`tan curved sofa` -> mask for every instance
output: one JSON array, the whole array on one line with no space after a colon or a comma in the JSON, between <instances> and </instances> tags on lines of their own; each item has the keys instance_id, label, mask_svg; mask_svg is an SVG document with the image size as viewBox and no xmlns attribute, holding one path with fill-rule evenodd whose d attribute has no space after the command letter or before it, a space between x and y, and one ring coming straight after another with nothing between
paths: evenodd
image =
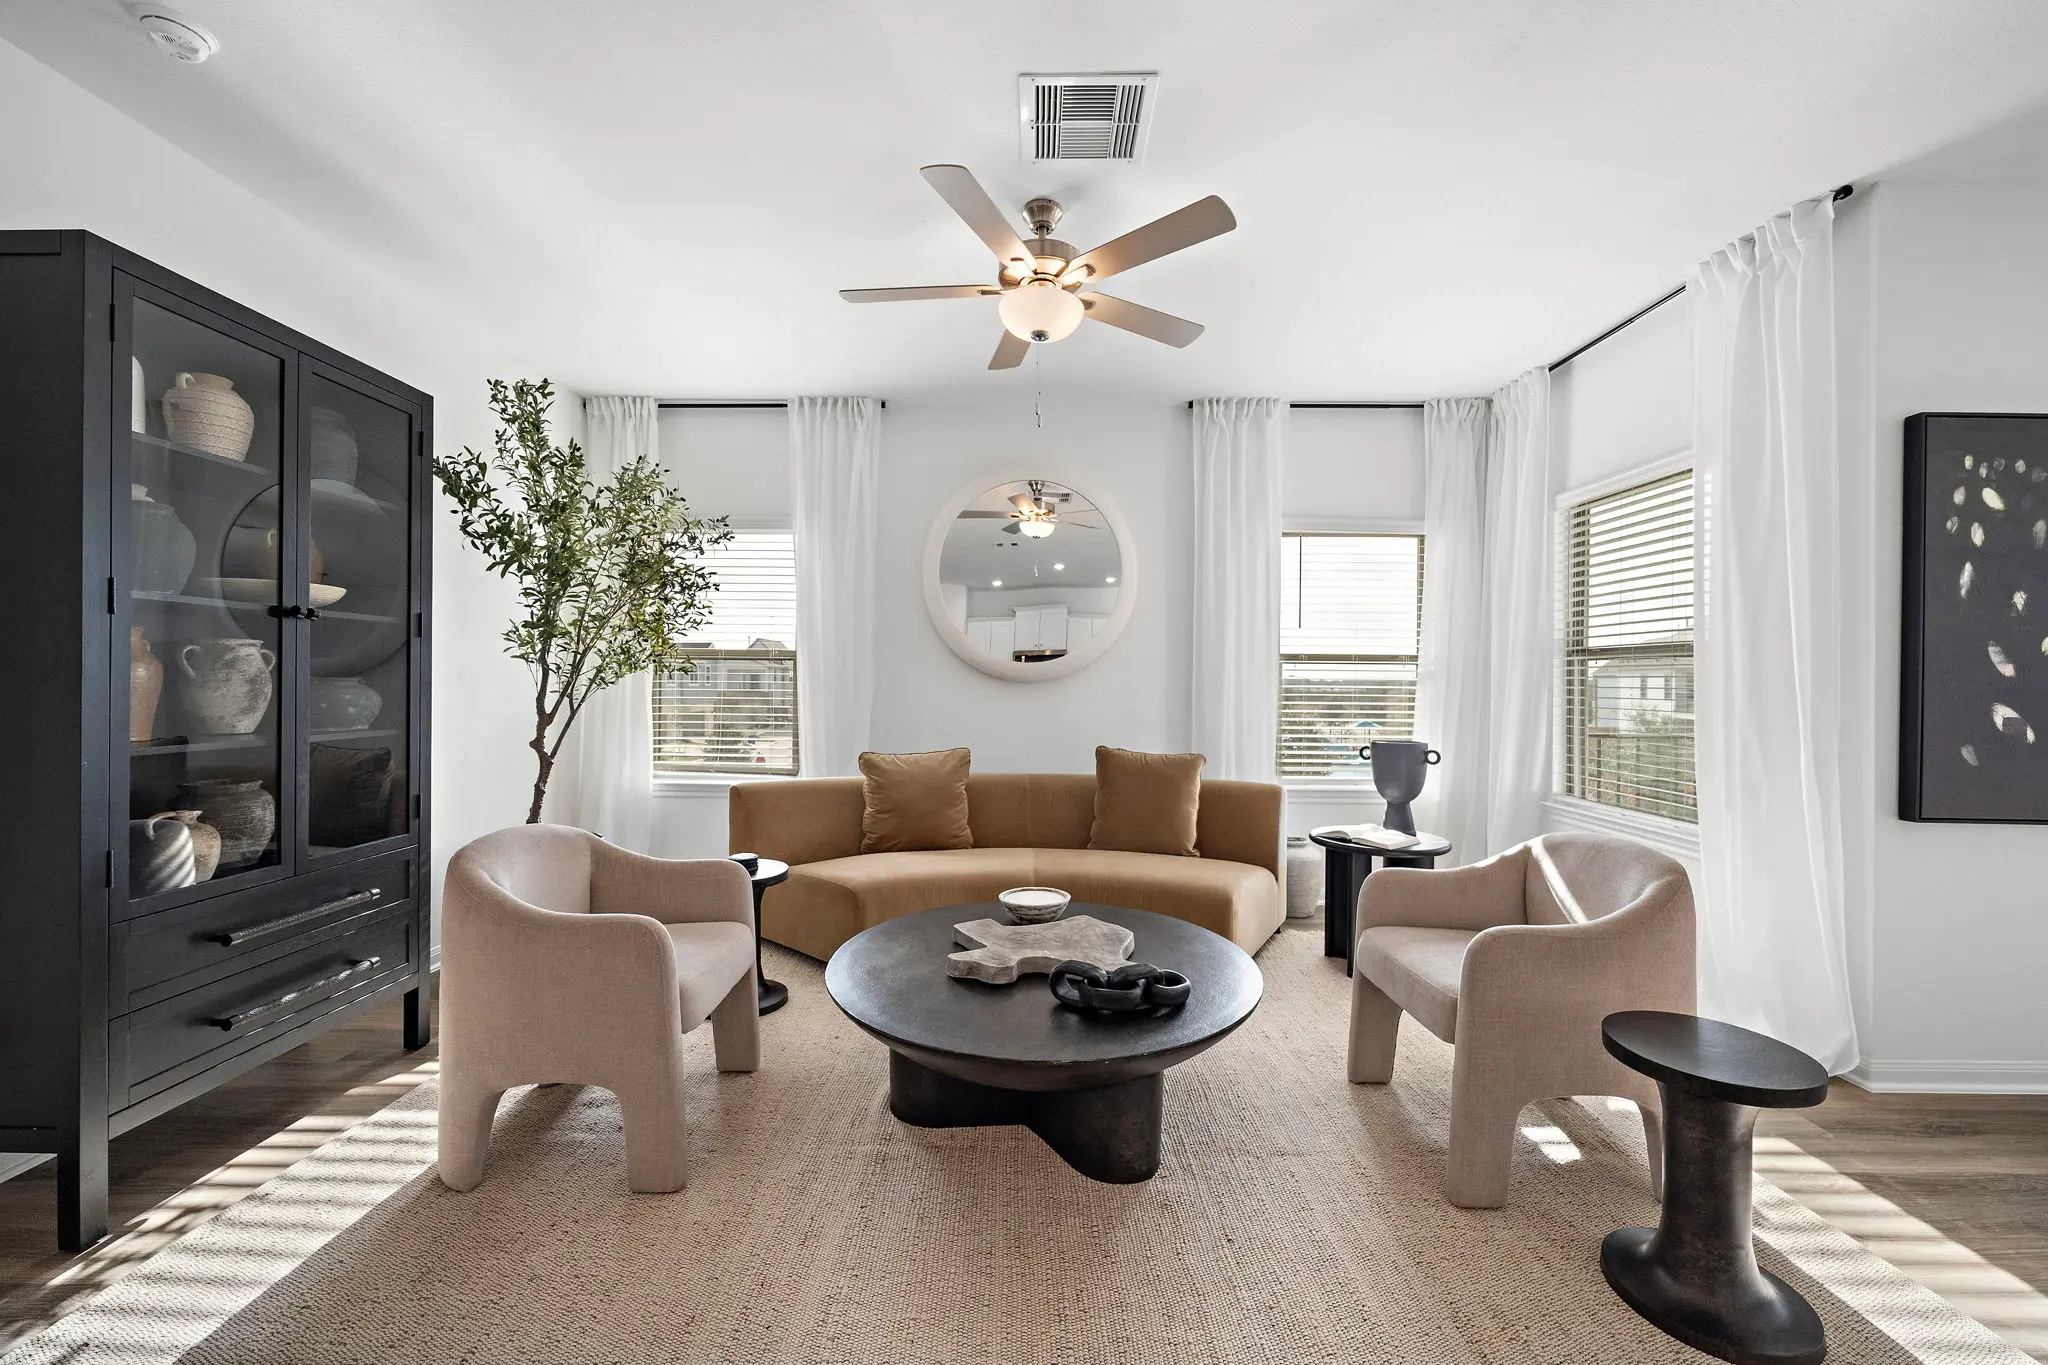
<instances>
[{"instance_id":1,"label":"tan curved sofa","mask_svg":"<svg viewBox=\"0 0 2048 1365\"><path fill-rule=\"evenodd\" d=\"M1094 811L1095 777L1091 774L972 774L967 783L972 849L862 854L863 780L855 777L735 784L730 791L729 848L783 860L792 866L789 881L767 891L760 914L765 938L821 960L860 930L896 916L952 904L992 900L999 891L1019 885L1052 885L1090 901L1168 914L1212 930L1254 953L1284 920L1282 790L1278 785L1220 780L1200 782L1196 858L1088 849Z\"/></svg>"}]
</instances>

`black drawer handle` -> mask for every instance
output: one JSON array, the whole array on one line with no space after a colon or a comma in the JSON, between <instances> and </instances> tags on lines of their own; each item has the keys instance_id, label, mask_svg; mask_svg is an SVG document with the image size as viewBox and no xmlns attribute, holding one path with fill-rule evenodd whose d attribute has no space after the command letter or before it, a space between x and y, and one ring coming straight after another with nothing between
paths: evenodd
<instances>
[{"instance_id":1,"label":"black drawer handle","mask_svg":"<svg viewBox=\"0 0 2048 1365\"><path fill-rule=\"evenodd\" d=\"M343 971L314 981L269 1001L231 1015L212 1018L208 1022L224 1030L230 1031L259 1018L286 1008L309 993L338 985L374 971L380 965L381 957L372 957L353 963Z\"/></svg>"},{"instance_id":2,"label":"black drawer handle","mask_svg":"<svg viewBox=\"0 0 2048 1365\"><path fill-rule=\"evenodd\" d=\"M234 947L251 941L287 931L340 911L377 901L382 895L381 889L352 894L291 915L239 929L208 935L208 940L224 946Z\"/></svg>"}]
</instances>

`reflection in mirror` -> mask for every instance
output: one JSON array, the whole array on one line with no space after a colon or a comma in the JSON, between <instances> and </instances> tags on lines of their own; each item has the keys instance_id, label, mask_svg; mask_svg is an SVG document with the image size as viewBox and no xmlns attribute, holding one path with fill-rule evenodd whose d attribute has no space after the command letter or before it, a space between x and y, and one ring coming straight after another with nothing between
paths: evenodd
<instances>
[{"instance_id":1,"label":"reflection in mirror","mask_svg":"<svg viewBox=\"0 0 2048 1365\"><path fill-rule=\"evenodd\" d=\"M1108 519L1092 501L1069 487L1041 478L998 485L969 500L947 529L939 564L940 590L950 622L965 635L974 650L996 660L1041 664L1068 655L1105 629L1117 606L1122 566L1118 543Z\"/></svg>"}]
</instances>

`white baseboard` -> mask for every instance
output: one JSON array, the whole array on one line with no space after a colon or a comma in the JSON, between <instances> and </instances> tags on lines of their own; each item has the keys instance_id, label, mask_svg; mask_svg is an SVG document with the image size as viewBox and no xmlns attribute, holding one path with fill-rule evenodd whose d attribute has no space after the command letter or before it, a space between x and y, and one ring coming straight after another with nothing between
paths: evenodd
<instances>
[{"instance_id":1,"label":"white baseboard","mask_svg":"<svg viewBox=\"0 0 2048 1365\"><path fill-rule=\"evenodd\" d=\"M0 1181L4 1181L24 1172L52 1158L49 1154L21 1153L0 1153Z\"/></svg>"},{"instance_id":2,"label":"white baseboard","mask_svg":"<svg viewBox=\"0 0 2048 1365\"><path fill-rule=\"evenodd\" d=\"M1844 1075L1844 1079L1875 1093L2002 1094L2048 1094L2048 1061L1970 1061L1966 1060L1898 1061L1867 1059Z\"/></svg>"}]
</instances>

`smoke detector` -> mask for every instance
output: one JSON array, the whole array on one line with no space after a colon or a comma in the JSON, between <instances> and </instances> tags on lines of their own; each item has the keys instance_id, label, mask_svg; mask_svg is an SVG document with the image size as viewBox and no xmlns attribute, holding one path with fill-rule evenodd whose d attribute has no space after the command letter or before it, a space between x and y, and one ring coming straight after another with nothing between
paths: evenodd
<instances>
[{"instance_id":1,"label":"smoke detector","mask_svg":"<svg viewBox=\"0 0 2048 1365\"><path fill-rule=\"evenodd\" d=\"M219 51L220 43L207 29L173 9L155 4L130 5L130 12L157 48L181 63L194 64L202 63Z\"/></svg>"}]
</instances>

